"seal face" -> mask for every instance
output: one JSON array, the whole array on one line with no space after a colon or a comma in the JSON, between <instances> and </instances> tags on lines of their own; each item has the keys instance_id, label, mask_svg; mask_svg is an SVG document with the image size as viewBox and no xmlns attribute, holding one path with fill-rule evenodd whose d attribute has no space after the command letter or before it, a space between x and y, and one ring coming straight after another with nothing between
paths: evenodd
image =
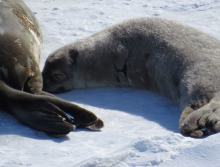
<instances>
[{"instance_id":1,"label":"seal face","mask_svg":"<svg viewBox=\"0 0 220 167\"><path fill-rule=\"evenodd\" d=\"M127 21L104 30L87 38L81 40L63 47L59 49L50 55L45 63L45 66L43 70L44 90L50 92L59 93L77 88L96 87L119 86L133 87L156 91L166 96L179 104L183 110L179 126L180 132L184 135L195 137L199 137L215 133L220 131L220 101L219 97L220 87L220 42L214 38L207 35L192 28L175 22L157 18L142 18Z\"/></svg>"},{"instance_id":2,"label":"seal face","mask_svg":"<svg viewBox=\"0 0 220 167\"><path fill-rule=\"evenodd\" d=\"M0 102L1 100L0 107L4 109L17 118L22 123L34 129L43 131L52 136L56 137L60 137L64 136L76 128L75 125L93 130L98 130L103 127L103 122L99 119L91 112L77 106L73 104L60 99L48 93L42 91L42 78L39 66L43 38L37 21L34 15L26 5L20 0L5 0L0 2ZM67 113L75 118L74 120L65 114Z\"/></svg>"}]
</instances>

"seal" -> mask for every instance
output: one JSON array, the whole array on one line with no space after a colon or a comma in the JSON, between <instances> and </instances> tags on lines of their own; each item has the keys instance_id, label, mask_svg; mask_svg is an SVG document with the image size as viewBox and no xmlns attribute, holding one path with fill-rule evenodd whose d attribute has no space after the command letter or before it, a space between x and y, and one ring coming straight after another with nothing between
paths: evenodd
<instances>
[{"instance_id":1,"label":"seal","mask_svg":"<svg viewBox=\"0 0 220 167\"><path fill-rule=\"evenodd\" d=\"M43 131L48 134L55 137L60 137L64 136L76 128L76 124L82 127L88 128L92 130L98 130L103 127L103 122L92 113L76 105L58 98L48 93L42 91L42 77L39 65L40 58L43 39L38 23L34 15L26 5L20 0L5 0L0 2L0 107L17 118L19 122L36 130ZM74 117L74 121L66 114L67 113Z\"/></svg>"},{"instance_id":2,"label":"seal","mask_svg":"<svg viewBox=\"0 0 220 167\"><path fill-rule=\"evenodd\" d=\"M148 90L156 91L178 103L183 111L179 121L179 130L184 136L199 137L216 133L220 131L220 41L193 28L176 22L158 18L138 18L140 19L129 20L113 26L91 36L60 48L49 56L45 63L45 66L43 70L44 90L50 92L58 93L78 88L97 87L118 86L133 87Z\"/></svg>"}]
</instances>

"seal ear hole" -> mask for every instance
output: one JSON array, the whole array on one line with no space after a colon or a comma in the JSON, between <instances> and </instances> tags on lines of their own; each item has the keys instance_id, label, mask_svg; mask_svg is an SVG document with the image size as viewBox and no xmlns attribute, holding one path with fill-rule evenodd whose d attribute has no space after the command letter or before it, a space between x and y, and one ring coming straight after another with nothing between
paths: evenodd
<instances>
[{"instance_id":1,"label":"seal ear hole","mask_svg":"<svg viewBox=\"0 0 220 167\"><path fill-rule=\"evenodd\" d=\"M72 50L74 49L70 50L69 53L69 54L71 65L76 65L77 63L77 59L79 54L78 50L74 50L76 49Z\"/></svg>"}]
</instances>

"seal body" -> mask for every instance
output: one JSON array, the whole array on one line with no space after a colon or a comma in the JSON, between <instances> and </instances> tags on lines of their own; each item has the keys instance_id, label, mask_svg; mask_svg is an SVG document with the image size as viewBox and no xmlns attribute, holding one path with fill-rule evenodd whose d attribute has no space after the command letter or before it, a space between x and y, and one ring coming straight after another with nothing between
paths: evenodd
<instances>
[{"instance_id":1,"label":"seal body","mask_svg":"<svg viewBox=\"0 0 220 167\"><path fill-rule=\"evenodd\" d=\"M34 15L26 5L20 0L5 0L0 2L0 107L4 109L18 119L22 123L34 129L44 131L52 136L59 137L64 136L76 128L72 120L64 113L66 112L75 117L74 121L81 126L96 130L103 126L102 121L97 118L94 114L71 103L62 100L54 96L42 91L42 78L39 66L43 38L37 21Z\"/></svg>"},{"instance_id":2,"label":"seal body","mask_svg":"<svg viewBox=\"0 0 220 167\"><path fill-rule=\"evenodd\" d=\"M179 103L183 111L180 121L179 128L182 134L194 137L199 137L220 131L220 123L217 122L220 118L220 106L218 100L220 88L220 42L216 39L188 26L171 21L157 18L141 18L127 21L104 30L87 38L81 40L63 47L59 49L50 55L47 60L43 71L44 89L46 91L57 93L66 91L77 88L95 87L118 86L135 87L137 88L156 91Z\"/></svg>"},{"instance_id":3,"label":"seal body","mask_svg":"<svg viewBox=\"0 0 220 167\"><path fill-rule=\"evenodd\" d=\"M8 85L19 90L30 89L34 89L36 90L29 90L37 94L37 89L41 89L42 85L42 80L39 69L38 65L40 60L41 53L41 49L43 40L41 31L35 17L25 4L21 2L23 1L10 0L0 2L0 39L0 56L1 54L0 69L1 79ZM35 80L36 86L35 88L32 86L28 86Z\"/></svg>"}]
</instances>

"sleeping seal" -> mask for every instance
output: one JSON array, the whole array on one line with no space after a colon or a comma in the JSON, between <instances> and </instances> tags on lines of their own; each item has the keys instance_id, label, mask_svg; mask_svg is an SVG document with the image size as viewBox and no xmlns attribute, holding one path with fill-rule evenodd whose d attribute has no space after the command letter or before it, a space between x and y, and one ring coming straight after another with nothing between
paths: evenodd
<instances>
[{"instance_id":1,"label":"sleeping seal","mask_svg":"<svg viewBox=\"0 0 220 167\"><path fill-rule=\"evenodd\" d=\"M103 122L92 113L71 103L67 102L47 93L42 91L42 78L39 66L39 62L41 53L42 41L42 35L37 21L34 15L21 0L5 0L0 2L0 107L15 117L23 124L37 130L43 131L52 136L56 137L60 137L64 136L74 129L76 124L82 127L85 127L94 130L98 130L103 126ZM74 117L74 122L70 117L65 114L68 113Z\"/></svg>"},{"instance_id":2,"label":"sleeping seal","mask_svg":"<svg viewBox=\"0 0 220 167\"><path fill-rule=\"evenodd\" d=\"M182 134L186 136L199 137L219 132L220 126L220 42L214 38L207 35L192 28L175 22L157 18L141 18L127 21L109 28L89 37L63 47L51 54L45 62L45 66L43 70L44 90L50 92L58 93L77 88L115 86L124 86L157 91L178 103L183 111L179 123L179 129Z\"/></svg>"}]
</instances>

